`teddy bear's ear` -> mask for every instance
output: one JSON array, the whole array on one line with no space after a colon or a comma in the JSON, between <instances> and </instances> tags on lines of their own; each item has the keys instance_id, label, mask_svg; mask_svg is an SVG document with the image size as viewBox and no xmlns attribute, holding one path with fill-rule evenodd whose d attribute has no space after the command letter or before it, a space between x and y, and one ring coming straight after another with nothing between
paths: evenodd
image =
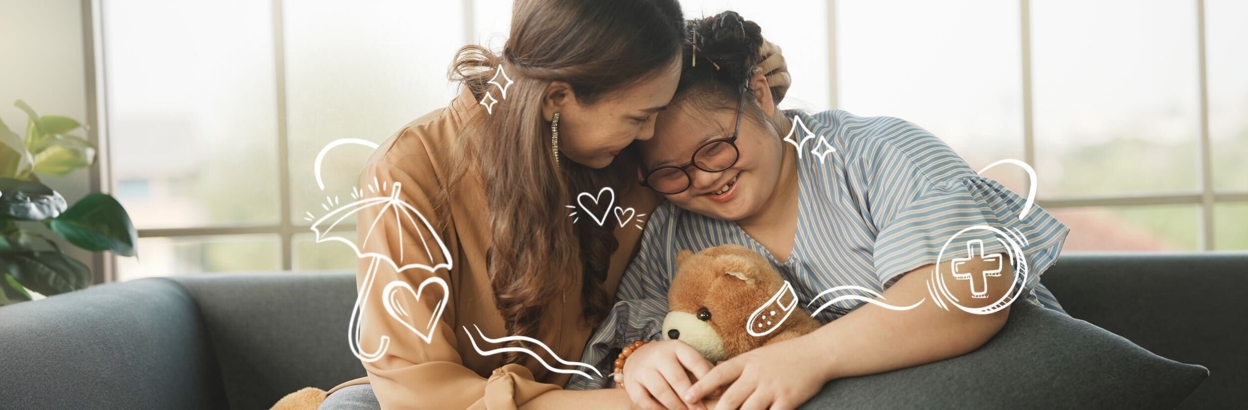
<instances>
[{"instance_id":1,"label":"teddy bear's ear","mask_svg":"<svg viewBox=\"0 0 1248 410\"><path fill-rule=\"evenodd\" d=\"M678 267L684 263L684 261L694 254L691 250L682 250L677 253L676 259L676 266Z\"/></svg>"},{"instance_id":2,"label":"teddy bear's ear","mask_svg":"<svg viewBox=\"0 0 1248 410\"><path fill-rule=\"evenodd\" d=\"M745 281L748 285L753 285L755 281L752 265L748 259L734 255L726 255L718 258L718 261L725 264L725 269L724 274Z\"/></svg>"},{"instance_id":3,"label":"teddy bear's ear","mask_svg":"<svg viewBox=\"0 0 1248 410\"><path fill-rule=\"evenodd\" d=\"M725 275L739 279L745 282L749 285L754 285L754 278L748 277L745 273L741 272L731 271L724 271Z\"/></svg>"}]
</instances>

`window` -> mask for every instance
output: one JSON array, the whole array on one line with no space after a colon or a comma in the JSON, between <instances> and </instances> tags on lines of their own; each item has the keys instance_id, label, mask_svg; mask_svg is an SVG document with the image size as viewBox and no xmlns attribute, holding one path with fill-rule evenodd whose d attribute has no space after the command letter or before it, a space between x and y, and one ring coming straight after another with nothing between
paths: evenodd
<instances>
[{"instance_id":1,"label":"window","mask_svg":"<svg viewBox=\"0 0 1248 410\"><path fill-rule=\"evenodd\" d=\"M815 111L835 106L859 114L903 117L934 132L977 168L1005 157L1026 160L1040 173L1039 204L1073 227L1067 250L1191 250L1248 249L1248 120L1248 52L1244 51L1248 5L1236 0L1167 1L985 0L792 0L775 2L681 1L687 18L733 9L761 25L765 38L783 46L795 83L782 106ZM306 215L321 215L320 204L348 194L370 149L345 145L324 159L325 190L312 179L314 157L331 141L352 137L380 143L411 120L446 104L458 91L445 74L456 49L469 42L502 48L510 21L510 0L469 0L456 2L231 0L186 3L155 0L93 1L103 78L103 101L111 168L106 184L131 213L140 232L141 261L119 259L114 279L196 272L353 269L356 262L351 250L314 242ZM1019 192L1027 190L1024 174L1001 167L987 174Z\"/></svg>"},{"instance_id":2,"label":"window","mask_svg":"<svg viewBox=\"0 0 1248 410\"><path fill-rule=\"evenodd\" d=\"M464 7L458 2L412 2L262 1L242 0L186 3L140 0L101 3L108 131L112 152L113 191L130 212L140 233L140 260L118 260L117 280L181 273L287 269L348 269L354 266L354 254L315 247L304 212L318 210L325 197L348 194L369 151L363 147L338 148L324 162L325 190L319 189L312 176L312 164L321 147L338 138L358 138L380 142L411 120L445 104L456 92L446 79L446 65L463 42Z\"/></svg>"},{"instance_id":3,"label":"window","mask_svg":"<svg viewBox=\"0 0 1248 410\"><path fill-rule=\"evenodd\" d=\"M976 169L1000 158L1023 159L1035 168L1039 178L1037 202L1072 228L1065 250L1130 251L1248 249L1246 203L1248 187L1248 114L1248 54L1243 50L1248 4L1217 0L1191 2L1118 0L1089 2L1073 0L1018 1L968 0L933 2L918 0L835 0L838 106L857 114L900 116L928 129L946 141ZM1022 193L1027 188L1021 173L993 170L987 175Z\"/></svg>"}]
</instances>

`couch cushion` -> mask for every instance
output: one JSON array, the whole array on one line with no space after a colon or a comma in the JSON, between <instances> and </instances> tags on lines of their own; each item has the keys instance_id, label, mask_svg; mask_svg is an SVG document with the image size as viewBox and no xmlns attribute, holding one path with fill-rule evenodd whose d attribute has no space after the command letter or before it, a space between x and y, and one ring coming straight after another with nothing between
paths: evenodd
<instances>
[{"instance_id":1,"label":"couch cushion","mask_svg":"<svg viewBox=\"0 0 1248 410\"><path fill-rule=\"evenodd\" d=\"M1231 408L1248 409L1248 253L1136 254L1066 254L1042 276L1042 280L1072 316L1085 320L1121 336L1159 355L1179 361L1207 366L1212 374L1181 407L1185 409Z\"/></svg>"},{"instance_id":2,"label":"couch cushion","mask_svg":"<svg viewBox=\"0 0 1248 410\"><path fill-rule=\"evenodd\" d=\"M1208 376L1205 368L1176 362L1150 353L1127 340L1085 322L1025 301L1012 305L1009 319L1001 331L978 350L962 356L934 363L886 373L838 380L830 383L803 408L831 408L1016 409L1122 408L1139 409L1172 409L1185 399Z\"/></svg>"},{"instance_id":3,"label":"couch cushion","mask_svg":"<svg viewBox=\"0 0 1248 410\"><path fill-rule=\"evenodd\" d=\"M30 409L225 409L223 390L204 328L200 322L190 295L179 284L163 279L147 279L126 283L97 286L85 290L0 308L0 407Z\"/></svg>"},{"instance_id":4,"label":"couch cushion","mask_svg":"<svg viewBox=\"0 0 1248 410\"><path fill-rule=\"evenodd\" d=\"M219 364L230 409L267 409L285 395L307 386L328 389L344 381L366 375L362 365L349 350L347 340L348 321L355 299L355 275L346 273L299 274L291 273L266 273L262 274L217 274L174 277L195 299Z\"/></svg>"}]
</instances>

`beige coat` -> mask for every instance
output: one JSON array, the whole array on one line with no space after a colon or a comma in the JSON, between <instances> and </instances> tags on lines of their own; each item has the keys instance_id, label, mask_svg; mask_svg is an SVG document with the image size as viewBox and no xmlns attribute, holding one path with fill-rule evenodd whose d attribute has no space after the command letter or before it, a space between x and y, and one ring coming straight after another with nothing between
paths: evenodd
<instances>
[{"instance_id":1,"label":"beige coat","mask_svg":"<svg viewBox=\"0 0 1248 410\"><path fill-rule=\"evenodd\" d=\"M387 409L515 408L550 390L560 389L570 375L551 372L530 357L521 364L502 365L502 354L487 356L478 355L467 335L470 331L483 351L502 346L481 340L474 326L490 339L508 336L501 315L495 307L486 263L486 252L492 240L484 188L477 169L470 169L452 193L448 220L440 221L431 204L447 182L450 153L469 117L488 114L467 90L451 102L450 106L418 118L381 145L369 160L359 181L362 188L376 181L382 185L401 184L399 197L426 217L450 252L453 269L407 269L400 272L385 263L380 264L367 300L362 301L361 348L367 352L376 351L382 334L391 338L387 353L377 361L363 363L369 376L341 384L330 391L370 382L382 406ZM434 274L449 285L450 297L428 343L387 313L380 295L390 281L406 281L414 290ZM445 262L431 235L411 224L368 224L378 213L372 209L359 213L359 236L362 242L369 228L374 229L368 240L361 243L361 251L385 253L400 264L422 263L431 266ZM538 338L564 360L578 361L592 330L579 319L582 307L579 281L566 291L566 298L553 302ZM641 231L631 224L615 230L620 246L612 258L605 289L613 295L629 260L636 254ZM442 290L428 285L417 302L411 297L402 297L413 327L420 331L429 322ZM639 186L618 198L616 203L635 208L637 213L650 214L659 198ZM361 286L372 259L361 259L356 284ZM325 393L309 390L303 400L319 403ZM547 363L559 364L538 349ZM591 223L586 217L578 223ZM550 211L567 213L563 208Z\"/></svg>"}]
</instances>

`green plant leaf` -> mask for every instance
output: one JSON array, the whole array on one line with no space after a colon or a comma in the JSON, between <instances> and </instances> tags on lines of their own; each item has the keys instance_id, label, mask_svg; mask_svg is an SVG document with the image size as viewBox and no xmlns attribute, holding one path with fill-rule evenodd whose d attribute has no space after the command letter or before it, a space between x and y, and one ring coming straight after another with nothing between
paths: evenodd
<instances>
[{"instance_id":1,"label":"green plant leaf","mask_svg":"<svg viewBox=\"0 0 1248 410\"><path fill-rule=\"evenodd\" d=\"M90 283L91 276L89 268L84 264L60 252L42 251L19 251L0 253L0 266L4 266L9 273L27 289L49 296L86 288Z\"/></svg>"},{"instance_id":2,"label":"green plant leaf","mask_svg":"<svg viewBox=\"0 0 1248 410\"><path fill-rule=\"evenodd\" d=\"M137 240L137 233L130 218L122 205L109 195L100 193L93 193L88 195L61 214L50 221L48 226L71 243L84 249L92 251L109 251L122 256L135 256L135 244Z\"/></svg>"},{"instance_id":3,"label":"green plant leaf","mask_svg":"<svg viewBox=\"0 0 1248 410\"><path fill-rule=\"evenodd\" d=\"M27 149L20 136L10 130L1 120L0 123L0 164L6 164L0 167L0 177L15 177L30 170L33 166L34 162L34 158Z\"/></svg>"},{"instance_id":4,"label":"green plant leaf","mask_svg":"<svg viewBox=\"0 0 1248 410\"><path fill-rule=\"evenodd\" d=\"M45 250L50 250L58 252L63 252L59 244L44 235L28 230L16 230L6 234L0 235L0 252L7 251L25 251L36 250L35 243L42 243L47 246Z\"/></svg>"},{"instance_id":5,"label":"green plant leaf","mask_svg":"<svg viewBox=\"0 0 1248 410\"><path fill-rule=\"evenodd\" d=\"M89 142L77 137L61 135L53 135L44 138L34 149L34 170L41 173L59 176L63 176L75 170L89 166L94 161L96 150Z\"/></svg>"},{"instance_id":6,"label":"green plant leaf","mask_svg":"<svg viewBox=\"0 0 1248 410\"><path fill-rule=\"evenodd\" d=\"M24 288L14 277L3 271L0 271L0 306L3 306L25 301L30 301L31 298Z\"/></svg>"},{"instance_id":7,"label":"green plant leaf","mask_svg":"<svg viewBox=\"0 0 1248 410\"><path fill-rule=\"evenodd\" d=\"M34 146L39 143L45 134L40 127L38 121L40 117L32 108L23 101L19 99L13 104L28 115L27 130L25 137L25 144L28 148Z\"/></svg>"},{"instance_id":8,"label":"green plant leaf","mask_svg":"<svg viewBox=\"0 0 1248 410\"><path fill-rule=\"evenodd\" d=\"M45 115L38 118L39 129L45 134L66 134L70 131L83 127L78 121L68 117L56 115Z\"/></svg>"},{"instance_id":9,"label":"green plant leaf","mask_svg":"<svg viewBox=\"0 0 1248 410\"><path fill-rule=\"evenodd\" d=\"M0 219L8 219L31 220L39 221L56 217L66 210L66 202L61 195L45 185L34 181L25 181L9 178L0 178Z\"/></svg>"},{"instance_id":10,"label":"green plant leaf","mask_svg":"<svg viewBox=\"0 0 1248 410\"><path fill-rule=\"evenodd\" d=\"M27 104L22 100L19 99L15 101L14 105L26 113L29 119L36 121L41 117Z\"/></svg>"}]
</instances>

